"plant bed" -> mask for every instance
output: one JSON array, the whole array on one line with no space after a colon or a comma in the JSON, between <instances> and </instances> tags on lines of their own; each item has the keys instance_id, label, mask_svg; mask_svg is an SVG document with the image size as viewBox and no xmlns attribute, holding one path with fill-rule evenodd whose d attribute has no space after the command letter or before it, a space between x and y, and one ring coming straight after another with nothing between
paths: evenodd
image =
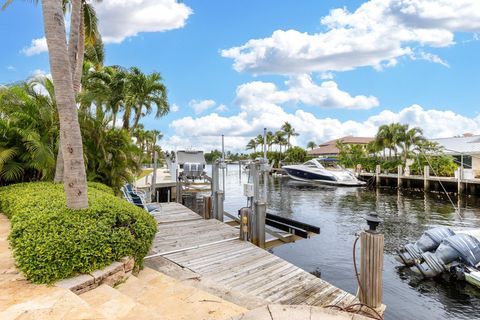
<instances>
[{"instance_id":1,"label":"plant bed","mask_svg":"<svg viewBox=\"0 0 480 320\"><path fill-rule=\"evenodd\" d=\"M10 218L12 227L9 239L17 266L30 281L37 283L50 283L82 273L90 273L95 270L101 269L126 256L135 257L136 268L142 267L143 258L149 251L156 229L156 222L147 212L113 195L105 185L89 184L89 208L84 210L72 210L66 208L63 185L45 182L17 184L0 188L0 210Z\"/></svg>"}]
</instances>

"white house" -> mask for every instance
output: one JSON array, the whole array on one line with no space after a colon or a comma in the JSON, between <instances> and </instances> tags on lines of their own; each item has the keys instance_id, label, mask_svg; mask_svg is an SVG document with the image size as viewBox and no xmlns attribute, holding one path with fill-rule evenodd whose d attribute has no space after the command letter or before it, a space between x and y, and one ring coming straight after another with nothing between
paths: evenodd
<instances>
[{"instance_id":1,"label":"white house","mask_svg":"<svg viewBox=\"0 0 480 320\"><path fill-rule=\"evenodd\" d=\"M451 155L455 158L456 162L460 165L463 158L463 165L465 169L473 169L474 177L480 177L480 135L467 134L460 136L448 138L443 138L431 139L431 141L436 142L443 147L446 154Z\"/></svg>"}]
</instances>

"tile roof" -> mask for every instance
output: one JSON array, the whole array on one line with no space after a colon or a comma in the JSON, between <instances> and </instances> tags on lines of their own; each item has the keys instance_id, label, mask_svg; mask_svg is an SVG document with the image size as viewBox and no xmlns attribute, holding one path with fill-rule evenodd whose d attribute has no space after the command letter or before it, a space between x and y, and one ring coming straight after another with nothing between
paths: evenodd
<instances>
[{"instance_id":1,"label":"tile roof","mask_svg":"<svg viewBox=\"0 0 480 320\"><path fill-rule=\"evenodd\" d=\"M346 144L367 144L375 139L371 137L362 137L346 136L341 138L328 141L319 145L319 147L313 149L308 151L308 154L313 156L330 155L335 155L340 152L336 146L337 141L340 140Z\"/></svg>"}]
</instances>

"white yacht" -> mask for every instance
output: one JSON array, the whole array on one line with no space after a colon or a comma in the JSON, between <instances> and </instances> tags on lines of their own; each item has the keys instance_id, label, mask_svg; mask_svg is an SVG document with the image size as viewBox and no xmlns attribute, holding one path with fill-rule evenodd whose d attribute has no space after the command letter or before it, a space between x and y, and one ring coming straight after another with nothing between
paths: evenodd
<instances>
[{"instance_id":1,"label":"white yacht","mask_svg":"<svg viewBox=\"0 0 480 320\"><path fill-rule=\"evenodd\" d=\"M367 183L357 179L353 173L339 166L334 158L317 158L308 161L300 165L287 165L282 167L285 172L293 179L301 181L305 181L332 185L345 186L362 186Z\"/></svg>"}]
</instances>

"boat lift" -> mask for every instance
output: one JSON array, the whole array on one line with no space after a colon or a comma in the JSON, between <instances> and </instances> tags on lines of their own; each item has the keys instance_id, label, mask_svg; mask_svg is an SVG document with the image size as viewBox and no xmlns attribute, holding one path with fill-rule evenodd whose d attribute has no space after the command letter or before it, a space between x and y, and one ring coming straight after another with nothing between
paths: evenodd
<instances>
[{"instance_id":1,"label":"boat lift","mask_svg":"<svg viewBox=\"0 0 480 320\"><path fill-rule=\"evenodd\" d=\"M239 210L238 217L225 211L223 204L225 197L224 192L219 183L220 171L225 168L225 164L222 158L216 161L212 164L212 187L211 202L212 206L211 215L208 214L210 210L207 199L205 202L204 216L214 218L220 221L224 221L224 215L233 220L227 223L234 226L240 226L240 237L244 240L249 241L262 248L271 248L279 245L285 243L293 242L300 239L304 239L320 233L320 227L283 217L267 212L266 195L261 193L260 182L262 175L266 186L270 166L265 158L260 158L251 161L247 164L251 181L244 184L244 194L247 198L247 206ZM273 236L266 240L266 234Z\"/></svg>"}]
</instances>

